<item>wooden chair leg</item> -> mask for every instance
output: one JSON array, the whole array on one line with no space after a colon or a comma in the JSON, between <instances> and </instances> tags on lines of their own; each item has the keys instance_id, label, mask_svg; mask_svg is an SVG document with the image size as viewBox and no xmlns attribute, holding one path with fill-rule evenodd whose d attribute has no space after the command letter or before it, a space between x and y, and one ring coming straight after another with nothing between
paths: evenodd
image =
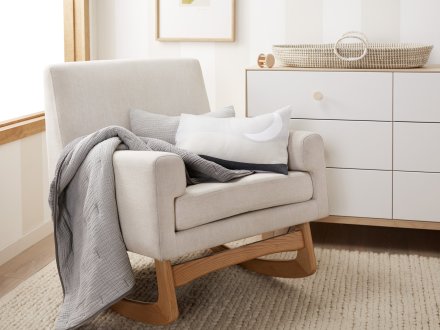
<instances>
[{"instance_id":1,"label":"wooden chair leg","mask_svg":"<svg viewBox=\"0 0 440 330\"><path fill-rule=\"evenodd\" d=\"M314 274L316 271L316 260L314 252L313 243L309 222L295 227L296 230L301 231L303 239L303 247L298 250L296 258L292 260L276 260L254 259L238 264L242 267L248 270L268 276L290 278L299 278L308 276ZM216 252L228 249L227 247L222 246L220 247L216 247Z\"/></svg>"},{"instance_id":2,"label":"wooden chair leg","mask_svg":"<svg viewBox=\"0 0 440 330\"><path fill-rule=\"evenodd\" d=\"M298 225L298 229L302 231L304 239L304 248L297 252L297 256L295 260L299 266L303 269L306 274L310 275L316 272L317 267L316 263L316 259L314 251L313 241L309 223L306 223L299 226Z\"/></svg>"},{"instance_id":3,"label":"wooden chair leg","mask_svg":"<svg viewBox=\"0 0 440 330\"><path fill-rule=\"evenodd\" d=\"M124 299L112 306L112 309L118 313L128 318L150 324L162 325L171 323L177 319L179 314L175 290L172 266L169 261L163 261L155 260L156 273L158 290L158 299L156 303L147 303L139 301Z\"/></svg>"}]
</instances>

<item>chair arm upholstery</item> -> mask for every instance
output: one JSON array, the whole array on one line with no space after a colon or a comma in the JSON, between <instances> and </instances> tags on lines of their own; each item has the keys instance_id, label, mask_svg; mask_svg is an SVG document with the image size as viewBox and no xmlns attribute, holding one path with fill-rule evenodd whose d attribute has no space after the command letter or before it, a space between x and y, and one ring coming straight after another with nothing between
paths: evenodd
<instances>
[{"instance_id":1,"label":"chair arm upholstery","mask_svg":"<svg viewBox=\"0 0 440 330\"><path fill-rule=\"evenodd\" d=\"M289 136L288 151L288 164L289 170L309 172L311 176L313 185L313 199L317 201L318 205L318 218L322 218L328 216L328 201L326 179L326 169L324 149L324 144L321 136L315 133L304 131L291 131Z\"/></svg>"},{"instance_id":2,"label":"chair arm upholstery","mask_svg":"<svg viewBox=\"0 0 440 330\"><path fill-rule=\"evenodd\" d=\"M306 172L325 167L324 148L322 137L318 134L306 131L291 131L289 135L288 150L288 162L289 170L308 171Z\"/></svg>"},{"instance_id":3,"label":"chair arm upholstery","mask_svg":"<svg viewBox=\"0 0 440 330\"><path fill-rule=\"evenodd\" d=\"M163 250L161 243L172 240L175 230L174 202L175 198L184 194L186 187L186 180L185 167L182 159L177 155L171 153L148 151L116 151L113 156L117 204L121 228L127 250L160 259Z\"/></svg>"}]
</instances>

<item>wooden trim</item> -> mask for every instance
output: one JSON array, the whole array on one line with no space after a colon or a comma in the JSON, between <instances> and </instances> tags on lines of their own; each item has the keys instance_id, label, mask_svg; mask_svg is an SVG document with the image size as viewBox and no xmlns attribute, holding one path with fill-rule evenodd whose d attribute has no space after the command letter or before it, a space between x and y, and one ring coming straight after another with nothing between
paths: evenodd
<instances>
[{"instance_id":1,"label":"wooden trim","mask_svg":"<svg viewBox=\"0 0 440 330\"><path fill-rule=\"evenodd\" d=\"M1 123L0 128L0 145L12 142L44 131L45 129L45 120L44 113L35 114L8 121Z\"/></svg>"},{"instance_id":2,"label":"wooden trim","mask_svg":"<svg viewBox=\"0 0 440 330\"><path fill-rule=\"evenodd\" d=\"M206 257L190 261L173 267L174 273L174 282L176 287L184 285L202 276L214 271L221 269L263 256L275 253L298 250L304 248L304 241L302 231L297 231L288 234L250 244L233 249L223 250L222 252Z\"/></svg>"},{"instance_id":3,"label":"wooden trim","mask_svg":"<svg viewBox=\"0 0 440 330\"><path fill-rule=\"evenodd\" d=\"M336 216L331 216L317 221L319 222L340 224L363 225L372 226L389 227L402 228L417 229L436 230L440 230L440 222L420 221L411 220L389 219L368 218L362 217Z\"/></svg>"},{"instance_id":4,"label":"wooden trim","mask_svg":"<svg viewBox=\"0 0 440 330\"><path fill-rule=\"evenodd\" d=\"M75 61L85 61L90 60L90 30L89 7L89 0L64 0L64 38L65 60L66 62Z\"/></svg>"},{"instance_id":5,"label":"wooden trim","mask_svg":"<svg viewBox=\"0 0 440 330\"><path fill-rule=\"evenodd\" d=\"M22 122L39 117L44 116L44 112L38 112L36 113L27 115L0 122L0 128L7 126L8 126Z\"/></svg>"},{"instance_id":6,"label":"wooden trim","mask_svg":"<svg viewBox=\"0 0 440 330\"><path fill-rule=\"evenodd\" d=\"M232 33L230 38L166 38L160 37L160 0L156 0L156 40L164 42L234 42L236 37L236 0L229 0L232 2L231 11L231 33Z\"/></svg>"},{"instance_id":7,"label":"wooden trim","mask_svg":"<svg viewBox=\"0 0 440 330\"><path fill-rule=\"evenodd\" d=\"M65 62L75 61L75 27L74 23L75 19L74 14L74 0L64 0L64 56Z\"/></svg>"},{"instance_id":8,"label":"wooden trim","mask_svg":"<svg viewBox=\"0 0 440 330\"><path fill-rule=\"evenodd\" d=\"M354 69L332 68L310 68L290 67L276 66L272 68L261 68L257 66L253 66L245 69L248 71L301 71L324 72L392 72L417 73L436 73L440 72L440 64L435 64L433 65L427 65L423 67L419 68L405 69Z\"/></svg>"},{"instance_id":9,"label":"wooden trim","mask_svg":"<svg viewBox=\"0 0 440 330\"><path fill-rule=\"evenodd\" d=\"M75 0L74 7L75 29L75 61L86 61L90 60L90 42L89 9L89 0Z\"/></svg>"}]
</instances>

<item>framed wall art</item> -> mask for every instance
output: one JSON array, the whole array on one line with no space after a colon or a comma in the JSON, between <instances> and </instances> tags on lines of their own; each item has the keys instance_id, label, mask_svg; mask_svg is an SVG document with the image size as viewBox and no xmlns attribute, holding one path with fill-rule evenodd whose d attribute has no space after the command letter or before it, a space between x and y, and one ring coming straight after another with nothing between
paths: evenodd
<instances>
[{"instance_id":1,"label":"framed wall art","mask_svg":"<svg viewBox=\"0 0 440 330\"><path fill-rule=\"evenodd\" d=\"M217 41L230 42L235 41L235 0L157 0L156 7L157 11L156 16L156 21L157 25L156 32L156 36L159 41Z\"/></svg>"}]
</instances>

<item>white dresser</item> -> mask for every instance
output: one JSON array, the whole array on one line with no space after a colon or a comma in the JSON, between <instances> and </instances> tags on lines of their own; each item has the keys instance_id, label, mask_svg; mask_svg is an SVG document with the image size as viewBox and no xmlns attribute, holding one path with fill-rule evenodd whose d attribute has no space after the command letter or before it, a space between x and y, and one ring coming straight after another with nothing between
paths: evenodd
<instances>
[{"instance_id":1,"label":"white dresser","mask_svg":"<svg viewBox=\"0 0 440 330\"><path fill-rule=\"evenodd\" d=\"M417 228L440 229L440 68L434 67L401 71L352 71L316 70L281 68L265 69L246 69L246 86L247 116L253 116L270 112L289 104L293 106L291 126L296 129L313 131L322 135L326 148L327 175L330 209L331 216L323 221L331 222Z\"/></svg>"}]
</instances>

